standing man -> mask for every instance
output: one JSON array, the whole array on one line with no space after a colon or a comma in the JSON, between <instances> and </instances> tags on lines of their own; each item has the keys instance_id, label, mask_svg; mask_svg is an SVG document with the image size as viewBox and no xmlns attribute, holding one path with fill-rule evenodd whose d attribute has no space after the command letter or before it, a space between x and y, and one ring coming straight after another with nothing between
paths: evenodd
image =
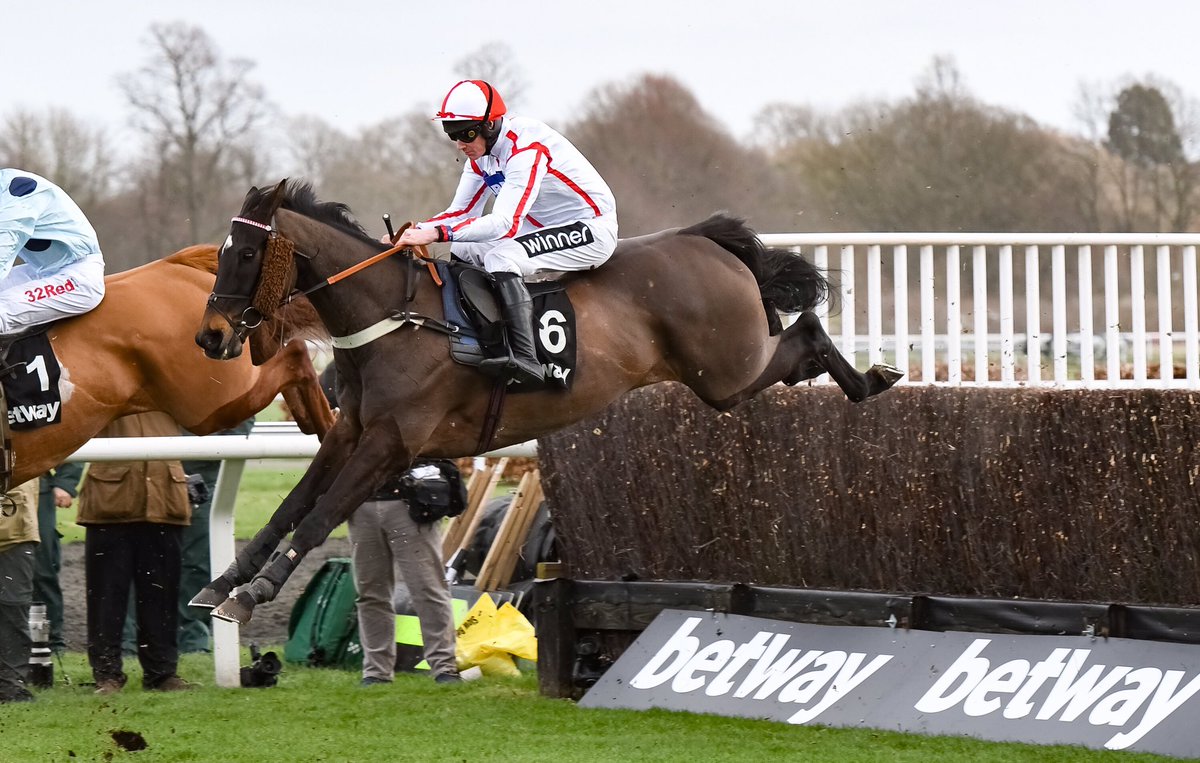
<instances>
[{"instance_id":1,"label":"standing man","mask_svg":"<svg viewBox=\"0 0 1200 763\"><path fill-rule=\"evenodd\" d=\"M419 521L411 515L407 503L401 496L405 475L423 469L419 459L410 472L393 475L350 516L348 526L355 586L359 636L363 651L362 687L391 683L394 679L397 652L394 596L397 582L402 580L407 586L420 625L425 657L435 681L439 683L456 683L462 680L457 670L453 606L441 553L442 535L439 522ZM321 375L321 384L331 407L337 409L336 367L330 364Z\"/></svg>"},{"instance_id":2,"label":"standing man","mask_svg":"<svg viewBox=\"0 0 1200 763\"><path fill-rule=\"evenodd\" d=\"M78 523L85 527L85 565L87 609L88 655L99 695L118 693L126 683L121 650L122 633L131 587L134 594L137 628L137 655L143 670L143 689L158 691L173 691L194 688L176 674L178 660L177 633L182 531L191 521L186 476L179 461L152 461L144 462L92 462L80 490ZM179 426L163 412L150 412L119 418L105 428L99 436L178 436Z\"/></svg>"},{"instance_id":3,"label":"standing man","mask_svg":"<svg viewBox=\"0 0 1200 763\"><path fill-rule=\"evenodd\" d=\"M608 185L578 149L558 132L539 120L508 114L505 103L494 87L482 80L464 80L451 87L434 118L467 159L453 201L445 211L404 231L395 244L411 246L450 241L452 255L492 272L501 301L509 342L509 357L485 361L480 368L498 371L519 382L541 381L544 375L533 344L532 302L522 277L541 271L577 271L599 267L610 257L617 244L616 202ZM490 213L484 213L488 192L495 198Z\"/></svg>"},{"instance_id":4,"label":"standing man","mask_svg":"<svg viewBox=\"0 0 1200 763\"><path fill-rule=\"evenodd\" d=\"M39 478L37 513L40 542L35 553L34 601L44 603L47 608L51 649L57 653L64 651L66 646L63 631L63 598L59 580L61 565L61 534L57 528L57 510L71 507L77 492L78 484L83 471L83 465L78 463L64 463Z\"/></svg>"},{"instance_id":5,"label":"standing man","mask_svg":"<svg viewBox=\"0 0 1200 763\"><path fill-rule=\"evenodd\" d=\"M31 648L29 617L33 586L34 555L38 540L36 504L37 496L37 481L33 480L18 487L0 497L0 703L33 701L34 697L25 684L24 675L29 663Z\"/></svg>"}]
</instances>

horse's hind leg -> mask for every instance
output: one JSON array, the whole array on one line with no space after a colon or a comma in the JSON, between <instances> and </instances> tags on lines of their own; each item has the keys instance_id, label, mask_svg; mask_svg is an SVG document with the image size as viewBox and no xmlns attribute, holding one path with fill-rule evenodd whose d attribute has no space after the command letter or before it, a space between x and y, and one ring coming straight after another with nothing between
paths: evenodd
<instances>
[{"instance_id":1,"label":"horse's hind leg","mask_svg":"<svg viewBox=\"0 0 1200 763\"><path fill-rule=\"evenodd\" d=\"M900 370L888 364L876 364L864 373L854 368L838 350L815 314L806 312L799 315L795 323L786 332L790 341L797 341L801 352L791 372L781 379L785 384L792 385L816 376L823 371L828 373L852 402L861 402L892 387L905 374Z\"/></svg>"}]
</instances>

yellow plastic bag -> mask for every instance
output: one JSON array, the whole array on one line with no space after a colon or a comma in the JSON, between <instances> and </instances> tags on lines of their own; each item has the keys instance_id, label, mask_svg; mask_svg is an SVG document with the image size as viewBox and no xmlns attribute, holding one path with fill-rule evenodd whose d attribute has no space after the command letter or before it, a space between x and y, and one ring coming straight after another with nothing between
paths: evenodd
<instances>
[{"instance_id":1,"label":"yellow plastic bag","mask_svg":"<svg viewBox=\"0 0 1200 763\"><path fill-rule=\"evenodd\" d=\"M472 666L479 666L484 675L517 676L520 672L515 663L514 658L536 661L537 651L535 632L528 620L509 602L497 608L489 594L482 593L457 630L456 657L459 669L464 670Z\"/></svg>"}]
</instances>

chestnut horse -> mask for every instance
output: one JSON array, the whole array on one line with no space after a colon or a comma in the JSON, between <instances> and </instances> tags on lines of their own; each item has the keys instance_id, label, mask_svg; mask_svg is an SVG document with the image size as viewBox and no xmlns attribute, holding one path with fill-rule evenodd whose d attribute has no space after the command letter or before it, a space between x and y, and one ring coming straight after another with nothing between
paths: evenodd
<instances>
[{"instance_id":1,"label":"chestnut horse","mask_svg":"<svg viewBox=\"0 0 1200 763\"><path fill-rule=\"evenodd\" d=\"M63 403L60 422L35 429L12 431L15 461L12 485L20 484L54 468L115 418L156 409L168 413L183 427L199 436L230 428L263 409L281 392L302 431L322 436L333 424L333 415L322 392L303 338L282 342L278 333L267 332L255 351L265 362L257 367L247 358L232 364L210 360L193 343L194 328L203 313L205 301L214 284L217 247L193 246L154 262L106 277L106 297L91 312L50 325L46 330L61 368L60 391Z\"/></svg>"},{"instance_id":2,"label":"chestnut horse","mask_svg":"<svg viewBox=\"0 0 1200 763\"><path fill-rule=\"evenodd\" d=\"M419 328L442 316L441 295L432 275L406 251L391 256L360 227L344 205L318 202L308 185L283 182L271 189L251 189L221 251L216 284L195 340L211 358L238 359L243 341L295 286L304 291L334 339L341 414L307 471L270 520L224 572L192 600L193 606L212 607L215 617L245 624L256 604L272 600L300 560L367 499L383 478L407 468L415 456L459 457L478 453L489 439L497 448L531 439L591 416L630 389L663 381L682 382L718 411L728 409L780 381L791 384L828 372L852 401L860 401L889 388L902 374L882 365L861 374L839 353L811 309L828 295L828 281L815 267L793 252L767 249L741 221L719 215L693 227L625 240L602 268L561 276L576 313L577 357L573 387L510 395L493 437L480 437L489 419L489 395L495 383L472 368L451 362L444 334ZM783 331L776 310L801 313L794 324ZM373 257L379 261L364 272L349 270ZM363 341L379 326L383 335Z\"/></svg>"}]
</instances>

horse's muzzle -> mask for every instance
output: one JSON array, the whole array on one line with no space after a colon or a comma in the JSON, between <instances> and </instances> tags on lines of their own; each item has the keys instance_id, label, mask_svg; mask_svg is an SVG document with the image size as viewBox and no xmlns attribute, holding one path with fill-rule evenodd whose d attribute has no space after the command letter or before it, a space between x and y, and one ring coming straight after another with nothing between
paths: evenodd
<instances>
[{"instance_id":1,"label":"horse's muzzle","mask_svg":"<svg viewBox=\"0 0 1200 763\"><path fill-rule=\"evenodd\" d=\"M195 334L195 342L204 352L207 357L218 360L230 360L238 357L242 351L243 338L229 327L214 327L211 323L207 323Z\"/></svg>"}]
</instances>

